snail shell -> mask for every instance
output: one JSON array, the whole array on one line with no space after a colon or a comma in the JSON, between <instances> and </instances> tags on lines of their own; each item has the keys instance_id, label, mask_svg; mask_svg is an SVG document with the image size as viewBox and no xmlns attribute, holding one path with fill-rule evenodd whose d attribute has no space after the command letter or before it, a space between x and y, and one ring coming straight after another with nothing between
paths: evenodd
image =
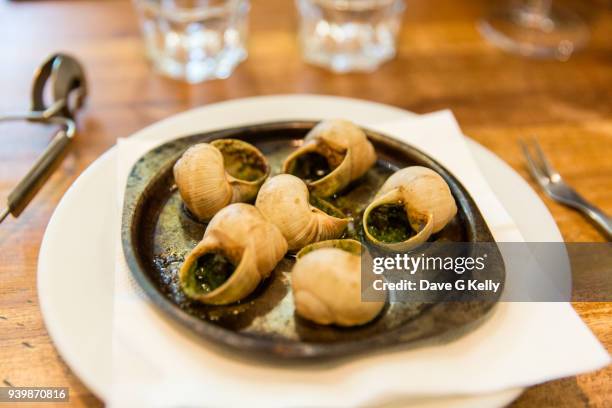
<instances>
[{"instance_id":1,"label":"snail shell","mask_svg":"<svg viewBox=\"0 0 612 408\"><path fill-rule=\"evenodd\" d=\"M328 197L343 189L352 181L364 175L367 171L376 161L376 153L363 130L352 123L344 120L327 120L321 122L310 131L304 139L304 144L290 155L283 163L282 172L293 174L305 180L312 193L322 197Z\"/></svg>"},{"instance_id":2,"label":"snail shell","mask_svg":"<svg viewBox=\"0 0 612 408\"><path fill-rule=\"evenodd\" d=\"M259 211L252 205L241 203L236 203L228 206L219 211L210 221L203 238L187 256L179 272L179 278L182 289L189 298L208 304L229 304L242 299L251 293L263 279L267 278L278 263L284 256L287 250L287 243L276 226L265 220ZM219 286L210 291L203 287L196 274L199 259L208 254L221 254L235 267L229 278Z\"/></svg>"},{"instance_id":3,"label":"snail shell","mask_svg":"<svg viewBox=\"0 0 612 408\"><path fill-rule=\"evenodd\" d=\"M427 240L431 234L442 230L455 215L457 211L456 204L448 185L438 173L428 168L417 166L413 166L399 170L389 177L380 189L374 199L365 210L363 217L363 225L366 238L374 244L383 248L395 251L407 251L414 248ZM399 242L385 242L375 236L371 220L373 211L387 204L402 206L411 228L416 234Z\"/></svg>"},{"instance_id":4,"label":"snail shell","mask_svg":"<svg viewBox=\"0 0 612 408\"><path fill-rule=\"evenodd\" d=\"M365 324L375 318L383 309L385 302L378 301L364 302L361 298L361 244L354 240L331 240L313 244L304 248L298 254L298 258L291 272L291 281L296 313L304 318L323 325L334 324L342 326L352 326Z\"/></svg>"},{"instance_id":5,"label":"snail shell","mask_svg":"<svg viewBox=\"0 0 612 408\"><path fill-rule=\"evenodd\" d=\"M281 174L267 180L260 189L255 205L261 212L265 218L277 226L287 241L289 250L299 249L310 243L340 237L346 228L349 220L342 215L336 216L330 215L322 210L310 204L310 195L308 189L302 180L292 175L286 174ZM326 207L332 207L328 203Z\"/></svg>"},{"instance_id":6,"label":"snail shell","mask_svg":"<svg viewBox=\"0 0 612 408\"><path fill-rule=\"evenodd\" d=\"M248 143L234 139L219 139L209 143L201 143L188 148L173 167L175 181L185 205L193 215L201 221L208 221L221 209L231 203L242 202L252 202L255 198L260 187L270 173L270 168L266 158L258 149Z\"/></svg>"}]
</instances>

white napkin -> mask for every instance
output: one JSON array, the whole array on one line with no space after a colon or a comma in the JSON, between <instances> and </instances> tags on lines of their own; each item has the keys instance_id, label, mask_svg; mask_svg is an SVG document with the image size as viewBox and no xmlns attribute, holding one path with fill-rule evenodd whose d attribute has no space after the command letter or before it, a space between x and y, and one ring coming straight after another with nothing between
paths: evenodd
<instances>
[{"instance_id":1,"label":"white napkin","mask_svg":"<svg viewBox=\"0 0 612 408\"><path fill-rule=\"evenodd\" d=\"M520 387L596 369L608 364L611 358L567 303L500 303L485 323L453 342L410 349L399 347L388 350L372 350L371 354L327 363L299 364L272 359L265 361L248 358L248 353L224 348L200 338L167 318L151 304L134 283L118 244L115 278L113 349L113 391L109 406L116 407L193 406L237 406L294 407L315 406L340 407L368 405L411 397L480 394ZM477 203L496 239L502 241L523 241L521 234L480 173L468 150L459 127L450 112L439 113L382 124L367 124L371 128L399 138L427 152L458 177ZM119 141L118 189L121 198L128 173L135 161L160 141L151 143L126 139Z\"/></svg>"}]
</instances>

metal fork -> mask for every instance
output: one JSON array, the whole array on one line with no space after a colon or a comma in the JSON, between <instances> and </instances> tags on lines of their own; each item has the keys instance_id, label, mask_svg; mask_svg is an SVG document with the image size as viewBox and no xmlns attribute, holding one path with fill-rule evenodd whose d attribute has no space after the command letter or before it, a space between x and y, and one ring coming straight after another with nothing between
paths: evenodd
<instances>
[{"instance_id":1,"label":"metal fork","mask_svg":"<svg viewBox=\"0 0 612 408\"><path fill-rule=\"evenodd\" d=\"M606 237L608 241L612 240L612 219L606 215L603 211L590 203L586 200L564 181L561 176L552 166L545 156L538 142L533 138L530 143L524 141L520 141L521 146L525 156L530 173L535 180L542 188L548 196L554 200L579 211L592 221L602 232ZM530 152L535 150L535 155Z\"/></svg>"}]
</instances>

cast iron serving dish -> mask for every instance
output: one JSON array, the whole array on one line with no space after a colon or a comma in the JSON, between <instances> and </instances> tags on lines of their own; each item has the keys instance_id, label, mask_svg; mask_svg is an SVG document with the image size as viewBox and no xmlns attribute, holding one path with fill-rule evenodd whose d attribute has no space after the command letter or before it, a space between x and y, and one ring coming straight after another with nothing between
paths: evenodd
<instances>
[{"instance_id":1,"label":"cast iron serving dish","mask_svg":"<svg viewBox=\"0 0 612 408\"><path fill-rule=\"evenodd\" d=\"M278 173L283 159L301 144L302 139L316 123L304 121L290 121L251 125L187 136L166 143L145 154L133 167L127 181L122 221L122 244L127 263L135 279L154 304L170 318L178 321L206 339L243 350L294 358L332 357L379 349L383 346L412 343L464 331L482 321L499 298L480 301L424 303L410 302L390 302L375 320L363 326L349 328L316 325L295 315L290 285L291 273L294 257L289 254L280 262L270 276L250 295L238 303L224 306L205 305L189 300L180 289L177 273L186 255L201 239L207 226L193 219L184 208L175 184L172 167L184 151L194 144L222 138L241 139L254 145L266 155L272 167L272 175ZM413 147L387 136L364 129L377 152L377 163L361 178L331 202L359 221L362 211L386 178L396 170L413 165L429 167L439 173L449 185L458 207L458 214L441 232L433 236L434 241L493 242L493 237L472 198L455 177L434 160ZM497 257L501 266L486 272L496 275L490 277L502 282L506 279L501 256L498 251L488 256Z\"/></svg>"}]
</instances>

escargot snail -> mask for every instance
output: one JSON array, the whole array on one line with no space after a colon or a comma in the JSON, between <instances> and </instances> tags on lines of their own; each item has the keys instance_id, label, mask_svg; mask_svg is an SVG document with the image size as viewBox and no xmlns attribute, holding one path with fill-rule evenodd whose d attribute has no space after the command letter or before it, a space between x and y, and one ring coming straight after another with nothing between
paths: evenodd
<instances>
[{"instance_id":1,"label":"escargot snail","mask_svg":"<svg viewBox=\"0 0 612 408\"><path fill-rule=\"evenodd\" d=\"M208 304L229 304L244 298L254 290L260 282L268 276L287 251L287 243L277 227L264 219L260 212L252 205L237 202L222 209L210 221L203 238L187 256L179 271L179 281L184 292L189 298Z\"/></svg>"},{"instance_id":2,"label":"escargot snail","mask_svg":"<svg viewBox=\"0 0 612 408\"><path fill-rule=\"evenodd\" d=\"M234 139L219 139L209 143L201 143L188 148L174 166L173 171L176 184L185 205L193 215L201 221L208 221L221 209L231 203L242 202L253 202L261 185L270 173L270 169L267 159L258 149L246 142Z\"/></svg>"},{"instance_id":3,"label":"escargot snail","mask_svg":"<svg viewBox=\"0 0 612 408\"><path fill-rule=\"evenodd\" d=\"M314 127L305 137L303 145L286 158L282 166L282 172L292 174L304 180L313 194L323 197L328 197L343 189L352 181L364 175L367 171L376 161L376 152L363 131L353 123L343 120L326 120Z\"/></svg>"},{"instance_id":4,"label":"escargot snail","mask_svg":"<svg viewBox=\"0 0 612 408\"><path fill-rule=\"evenodd\" d=\"M304 182L297 177L287 174L281 174L267 180L260 189L255 205L261 212L265 218L277 226L287 241L289 250L300 249L306 245L318 241L340 237L346 228L349 220L338 210L329 204L324 205L324 201L320 200L318 204L319 208L311 204L309 191Z\"/></svg>"},{"instance_id":5,"label":"escargot snail","mask_svg":"<svg viewBox=\"0 0 612 408\"><path fill-rule=\"evenodd\" d=\"M297 255L297 260L291 272L291 282L296 313L304 318L323 325L334 324L342 326L352 326L365 324L375 318L381 311L384 306L385 302L378 301L364 302L361 298L361 245L358 241L348 239L344 240L332 240L316 243L303 248Z\"/></svg>"},{"instance_id":6,"label":"escargot snail","mask_svg":"<svg viewBox=\"0 0 612 408\"><path fill-rule=\"evenodd\" d=\"M368 206L363 215L363 222L365 237L372 243L382 248L395 251L406 251L412 249L427 240L431 234L442 230L455 215L457 211L456 204L448 185L440 175L431 169L419 166L413 166L399 170L389 177L377 193L374 199Z\"/></svg>"}]
</instances>

